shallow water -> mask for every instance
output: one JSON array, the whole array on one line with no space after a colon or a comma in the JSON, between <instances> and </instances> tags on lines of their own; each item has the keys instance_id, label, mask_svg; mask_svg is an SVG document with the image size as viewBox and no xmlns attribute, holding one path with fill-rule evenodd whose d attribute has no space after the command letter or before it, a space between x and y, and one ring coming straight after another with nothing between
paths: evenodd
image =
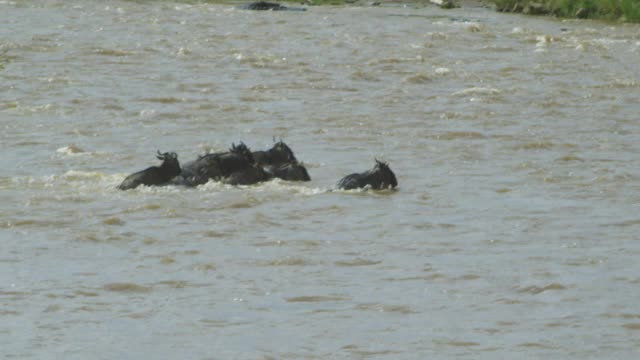
<instances>
[{"instance_id":1,"label":"shallow water","mask_svg":"<svg viewBox=\"0 0 640 360\"><path fill-rule=\"evenodd\" d=\"M312 7L306 12L254 12L238 10L232 5L118 1L53 1L1 2L0 69L0 201L0 356L9 359L314 359L502 359L636 359L640 352L639 194L640 114L640 26L507 15L476 7L444 11L432 6ZM120 191L115 188L126 175L157 163L155 151L176 151L183 162L209 151L222 151L241 140L255 150L270 148L274 138L282 138L307 165L313 182L300 184L275 181L246 188L210 183L190 190L172 186ZM389 162L399 181L398 191L329 191L341 176L373 167L375 157Z\"/></svg>"}]
</instances>

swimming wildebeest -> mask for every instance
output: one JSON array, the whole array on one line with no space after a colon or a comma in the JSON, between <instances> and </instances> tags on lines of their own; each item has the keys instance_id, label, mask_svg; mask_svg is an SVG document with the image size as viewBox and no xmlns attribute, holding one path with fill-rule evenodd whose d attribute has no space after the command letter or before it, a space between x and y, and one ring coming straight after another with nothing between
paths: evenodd
<instances>
[{"instance_id":1,"label":"swimming wildebeest","mask_svg":"<svg viewBox=\"0 0 640 360\"><path fill-rule=\"evenodd\" d=\"M218 167L223 176L227 176L234 172L243 170L255 165L255 160L249 148L243 143L241 141L239 145L232 144L232 146L227 153L224 153L216 156Z\"/></svg>"},{"instance_id":2,"label":"swimming wildebeest","mask_svg":"<svg viewBox=\"0 0 640 360\"><path fill-rule=\"evenodd\" d=\"M290 147L281 140L273 145L271 149L264 151L256 151L252 153L257 165L264 167L264 169L271 177L275 177L289 181L311 181L310 177L306 169L302 163L299 163Z\"/></svg>"},{"instance_id":3,"label":"swimming wildebeest","mask_svg":"<svg viewBox=\"0 0 640 360\"><path fill-rule=\"evenodd\" d=\"M310 181L311 179L306 169L303 164L299 163L295 163L291 164L286 164L278 166L269 166L265 167L266 172L270 174L272 177L276 177L284 180L291 181Z\"/></svg>"},{"instance_id":4,"label":"swimming wildebeest","mask_svg":"<svg viewBox=\"0 0 640 360\"><path fill-rule=\"evenodd\" d=\"M216 180L220 180L231 175L231 174L251 168L255 163L252 153L243 142L238 145L233 144L228 152L212 153L201 156L195 161L185 164L180 175L176 180L174 184L192 186L196 186L205 183L211 179Z\"/></svg>"},{"instance_id":5,"label":"swimming wildebeest","mask_svg":"<svg viewBox=\"0 0 640 360\"><path fill-rule=\"evenodd\" d=\"M235 185L251 185L270 180L273 177L261 167L256 165L255 165L248 168L235 172L224 178L221 181L226 184Z\"/></svg>"},{"instance_id":6,"label":"swimming wildebeest","mask_svg":"<svg viewBox=\"0 0 640 360\"><path fill-rule=\"evenodd\" d=\"M177 156L177 154L173 152L167 153L160 153L158 150L157 158L164 161L160 166L154 166L127 176L124 180L118 187L119 189L124 190L132 189L137 187L140 185L163 185L168 183L173 178L179 175L181 171Z\"/></svg>"},{"instance_id":7,"label":"swimming wildebeest","mask_svg":"<svg viewBox=\"0 0 640 360\"><path fill-rule=\"evenodd\" d=\"M338 188L347 190L352 189L369 187L378 190L390 188L395 188L397 185L397 180L394 174L387 164L376 159L376 163L372 170L364 172L351 174L346 176L339 181L337 185Z\"/></svg>"},{"instance_id":8,"label":"swimming wildebeest","mask_svg":"<svg viewBox=\"0 0 640 360\"><path fill-rule=\"evenodd\" d=\"M241 9L252 10L259 10L266 11L264 10L280 11L284 10L295 11L306 11L306 8L290 7L283 6L279 4L265 1L256 1L258 2L253 2L245 5L241 7Z\"/></svg>"},{"instance_id":9,"label":"swimming wildebeest","mask_svg":"<svg viewBox=\"0 0 640 360\"><path fill-rule=\"evenodd\" d=\"M286 144L281 140L274 144L271 149L264 151L256 151L252 153L253 157L258 165L263 166L280 166L286 164L294 164L298 162L293 152L287 144Z\"/></svg>"}]
</instances>

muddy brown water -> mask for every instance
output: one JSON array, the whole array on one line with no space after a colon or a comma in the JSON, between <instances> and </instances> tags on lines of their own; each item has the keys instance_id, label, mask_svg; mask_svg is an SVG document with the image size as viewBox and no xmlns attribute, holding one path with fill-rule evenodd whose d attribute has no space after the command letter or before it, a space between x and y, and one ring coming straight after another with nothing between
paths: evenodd
<instances>
[{"instance_id":1,"label":"muddy brown water","mask_svg":"<svg viewBox=\"0 0 640 360\"><path fill-rule=\"evenodd\" d=\"M311 7L305 12L254 12L238 10L233 4L189 4L164 1L0 1L0 151L0 356L12 359L636 359L640 350L640 208L640 26L507 15L478 7L445 11L431 6ZM274 139L283 138L310 170L311 183L270 182L245 188L210 183L196 188L160 187L121 192L115 188L128 173L156 164L155 151L176 151L183 162L242 140L255 150L268 148ZM400 183L396 192L329 191L341 176L373 167L375 157L389 162Z\"/></svg>"}]
</instances>

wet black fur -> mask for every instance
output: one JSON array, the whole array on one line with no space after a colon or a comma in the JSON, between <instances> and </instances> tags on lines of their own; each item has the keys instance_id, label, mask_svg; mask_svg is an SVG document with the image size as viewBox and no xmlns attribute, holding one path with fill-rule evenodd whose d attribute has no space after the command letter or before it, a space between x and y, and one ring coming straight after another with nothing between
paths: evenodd
<instances>
[{"instance_id":1,"label":"wet black fur","mask_svg":"<svg viewBox=\"0 0 640 360\"><path fill-rule=\"evenodd\" d=\"M118 187L119 189L124 190L133 189L141 185L145 185L149 186L154 185L163 185L169 183L170 180L179 175L181 171L177 156L177 154L173 152L167 153L162 153L158 152L157 158L164 161L160 166L153 166L141 171L132 174L126 177L122 183Z\"/></svg>"},{"instance_id":2,"label":"wet black fur","mask_svg":"<svg viewBox=\"0 0 640 360\"><path fill-rule=\"evenodd\" d=\"M310 181L311 179L306 169L303 164L299 163L293 164L288 164L277 166L273 166L265 167L265 170L273 177L279 178L283 180L292 181Z\"/></svg>"},{"instance_id":3,"label":"wet black fur","mask_svg":"<svg viewBox=\"0 0 640 360\"><path fill-rule=\"evenodd\" d=\"M271 149L264 151L257 151L252 153L256 163L261 166L279 166L287 164L296 164L298 161L290 147L281 140L273 145Z\"/></svg>"},{"instance_id":4,"label":"wet black fur","mask_svg":"<svg viewBox=\"0 0 640 360\"><path fill-rule=\"evenodd\" d=\"M177 179L176 184L191 186L196 186L208 182L210 179L217 180L227 177L234 173L251 168L255 163L252 153L243 142L238 145L233 144L228 152L214 153L201 156L195 161L185 164L182 169L179 179Z\"/></svg>"},{"instance_id":5,"label":"wet black fur","mask_svg":"<svg viewBox=\"0 0 640 360\"><path fill-rule=\"evenodd\" d=\"M233 185L251 185L270 180L271 179L271 175L265 171L262 167L258 166L250 166L252 167L235 172L224 178L222 180L223 183Z\"/></svg>"},{"instance_id":6,"label":"wet black fur","mask_svg":"<svg viewBox=\"0 0 640 360\"><path fill-rule=\"evenodd\" d=\"M378 190L398 187L397 180L395 175L387 164L376 159L376 163L372 170L360 173L354 173L346 176L339 181L337 185L338 188L347 190L367 187Z\"/></svg>"}]
</instances>

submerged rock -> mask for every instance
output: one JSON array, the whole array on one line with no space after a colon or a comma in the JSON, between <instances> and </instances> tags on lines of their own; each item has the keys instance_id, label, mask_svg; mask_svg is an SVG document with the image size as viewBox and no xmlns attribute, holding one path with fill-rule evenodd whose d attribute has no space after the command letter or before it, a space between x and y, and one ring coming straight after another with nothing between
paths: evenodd
<instances>
[{"instance_id":1,"label":"submerged rock","mask_svg":"<svg viewBox=\"0 0 640 360\"><path fill-rule=\"evenodd\" d=\"M306 11L306 8L287 7L279 4L265 1L259 1L257 2L253 2L240 7L242 9L248 10L267 11L271 10L272 11Z\"/></svg>"}]
</instances>

